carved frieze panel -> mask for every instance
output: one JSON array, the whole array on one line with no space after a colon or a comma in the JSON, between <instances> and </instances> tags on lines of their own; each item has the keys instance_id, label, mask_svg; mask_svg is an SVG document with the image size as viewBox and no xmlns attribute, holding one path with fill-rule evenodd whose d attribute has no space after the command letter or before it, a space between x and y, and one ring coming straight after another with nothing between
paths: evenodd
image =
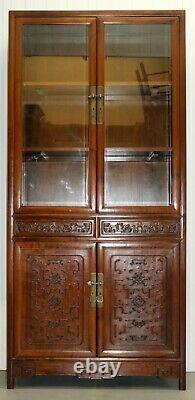
<instances>
[{"instance_id":1,"label":"carved frieze panel","mask_svg":"<svg viewBox=\"0 0 195 400\"><path fill-rule=\"evenodd\" d=\"M126 219L124 220L101 220L101 224L100 228L101 236L124 236L155 235L164 234L179 235L180 231L180 223L177 221L139 221L135 221Z\"/></svg>"},{"instance_id":2,"label":"carved frieze panel","mask_svg":"<svg viewBox=\"0 0 195 400\"><path fill-rule=\"evenodd\" d=\"M34 221L24 220L22 221L16 221L14 225L14 230L15 234L37 234L42 235L53 234L67 236L93 236L94 226L94 220L80 220L76 221L72 220L47 221Z\"/></svg>"}]
</instances>

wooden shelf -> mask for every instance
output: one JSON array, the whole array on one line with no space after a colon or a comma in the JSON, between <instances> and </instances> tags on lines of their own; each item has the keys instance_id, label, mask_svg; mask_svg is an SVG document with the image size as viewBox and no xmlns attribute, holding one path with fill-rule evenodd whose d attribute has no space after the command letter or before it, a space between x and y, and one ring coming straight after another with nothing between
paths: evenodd
<instances>
[{"instance_id":1,"label":"wooden shelf","mask_svg":"<svg viewBox=\"0 0 195 400\"><path fill-rule=\"evenodd\" d=\"M123 151L140 152L153 152L151 151L158 152L165 152L172 151L172 147L124 147L120 147L116 146L118 147L106 147L105 149L109 151Z\"/></svg>"},{"instance_id":2,"label":"wooden shelf","mask_svg":"<svg viewBox=\"0 0 195 400\"><path fill-rule=\"evenodd\" d=\"M164 162L169 160L170 156L171 149L170 147L148 148L150 147L132 148L121 148L117 147L115 148L106 148L105 157L106 161L111 161L122 162L126 161L129 162Z\"/></svg>"},{"instance_id":3,"label":"wooden shelf","mask_svg":"<svg viewBox=\"0 0 195 400\"><path fill-rule=\"evenodd\" d=\"M34 81L24 81L22 85L26 87L47 86L55 86L53 87L60 86L68 86L66 87L75 86L88 86L89 82L70 82L47 81L43 82L43 81L38 82ZM106 82L105 83L105 87L114 86L118 87L125 86L140 86L140 83L136 81L128 81L120 82L108 81ZM167 81L148 81L146 82L141 82L142 85L157 86L171 86L173 82Z\"/></svg>"},{"instance_id":4,"label":"wooden shelf","mask_svg":"<svg viewBox=\"0 0 195 400\"><path fill-rule=\"evenodd\" d=\"M172 82L170 81L144 81L140 83L141 82L135 81L127 81L121 82L107 81L105 84L105 86L114 86L118 87L125 86L138 86L142 85L157 86L171 86L172 84Z\"/></svg>"},{"instance_id":5,"label":"wooden shelf","mask_svg":"<svg viewBox=\"0 0 195 400\"><path fill-rule=\"evenodd\" d=\"M85 152L89 151L89 148L83 147L25 147L27 148L23 148L23 152L29 153L40 152L44 153L45 152L53 152L57 153L58 152L60 153L64 152L68 152L85 151Z\"/></svg>"},{"instance_id":6,"label":"wooden shelf","mask_svg":"<svg viewBox=\"0 0 195 400\"><path fill-rule=\"evenodd\" d=\"M168 152L172 151L172 147L128 147L124 146L120 147L116 146L117 147L105 147L105 150L109 152L112 151L120 152L122 153L123 151L127 152ZM36 152L59 152L59 153L63 152L84 151L89 151L89 148L85 147L25 147L24 149L23 147L23 152L31 152L29 153Z\"/></svg>"},{"instance_id":7,"label":"wooden shelf","mask_svg":"<svg viewBox=\"0 0 195 400\"><path fill-rule=\"evenodd\" d=\"M67 87L74 86L88 86L89 84L89 82L70 82L72 81L67 82L49 81L39 81L41 82L35 81L24 81L23 84L23 86L27 87L46 86L55 86L53 87L60 86L69 86Z\"/></svg>"}]
</instances>

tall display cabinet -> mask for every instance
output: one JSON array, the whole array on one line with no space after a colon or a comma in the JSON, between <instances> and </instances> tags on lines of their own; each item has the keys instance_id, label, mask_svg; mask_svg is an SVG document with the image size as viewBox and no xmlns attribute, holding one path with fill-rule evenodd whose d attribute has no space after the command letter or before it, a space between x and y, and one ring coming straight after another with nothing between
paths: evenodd
<instances>
[{"instance_id":1,"label":"tall display cabinet","mask_svg":"<svg viewBox=\"0 0 195 400\"><path fill-rule=\"evenodd\" d=\"M185 389L185 64L184 11L164 11L38 12L10 12L9 95L9 196L8 219L8 388L14 388L14 378L38 375L77 375L83 377L109 378L111 374L76 374L73 368L74 363L89 358L97 361L121 361L121 366L118 375L139 375L178 378L180 389Z\"/></svg>"}]
</instances>

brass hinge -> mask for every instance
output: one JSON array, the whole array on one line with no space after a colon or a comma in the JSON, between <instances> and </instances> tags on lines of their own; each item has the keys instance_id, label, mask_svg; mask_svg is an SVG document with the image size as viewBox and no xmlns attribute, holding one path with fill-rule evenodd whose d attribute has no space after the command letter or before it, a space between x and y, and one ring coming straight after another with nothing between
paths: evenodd
<instances>
[{"instance_id":1,"label":"brass hinge","mask_svg":"<svg viewBox=\"0 0 195 400\"><path fill-rule=\"evenodd\" d=\"M89 296L90 307L96 307L96 301L98 309L103 307L103 286L104 282L103 277L103 273L98 273L96 279L96 273L91 273L90 275L90 279L87 283L90 289Z\"/></svg>"}]
</instances>

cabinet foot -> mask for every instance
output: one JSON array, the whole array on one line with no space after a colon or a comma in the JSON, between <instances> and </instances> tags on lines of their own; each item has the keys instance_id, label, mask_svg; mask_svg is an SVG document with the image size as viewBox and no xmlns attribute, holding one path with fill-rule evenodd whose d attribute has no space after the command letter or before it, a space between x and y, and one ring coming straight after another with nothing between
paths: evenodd
<instances>
[{"instance_id":1,"label":"cabinet foot","mask_svg":"<svg viewBox=\"0 0 195 400\"><path fill-rule=\"evenodd\" d=\"M14 377L12 373L12 372L7 371L7 389L14 389L14 380L15 382Z\"/></svg>"},{"instance_id":2,"label":"cabinet foot","mask_svg":"<svg viewBox=\"0 0 195 400\"><path fill-rule=\"evenodd\" d=\"M179 390L186 390L186 372L182 373L179 379Z\"/></svg>"}]
</instances>

